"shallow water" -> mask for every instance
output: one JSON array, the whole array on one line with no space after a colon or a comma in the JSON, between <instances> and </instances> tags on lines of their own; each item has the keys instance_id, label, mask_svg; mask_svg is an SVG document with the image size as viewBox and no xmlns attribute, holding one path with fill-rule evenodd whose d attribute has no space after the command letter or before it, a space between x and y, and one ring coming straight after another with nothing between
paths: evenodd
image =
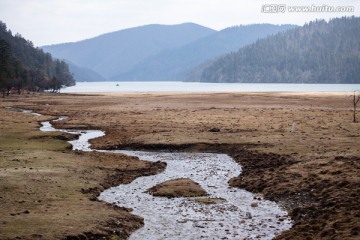
<instances>
[{"instance_id":1,"label":"shallow water","mask_svg":"<svg viewBox=\"0 0 360 240\"><path fill-rule=\"evenodd\" d=\"M46 132L57 131L66 132L72 134L79 135L79 138L68 142L73 146L72 148L73 150L84 151L95 151L89 147L92 145L89 142L90 139L92 139L103 136L106 134L102 131L98 130L73 130L59 129L55 129L50 122L41 122L42 126L40 128L41 131ZM52 121L60 121L65 120L68 118L64 116L62 116L57 119Z\"/></svg>"},{"instance_id":2,"label":"shallow water","mask_svg":"<svg viewBox=\"0 0 360 240\"><path fill-rule=\"evenodd\" d=\"M255 196L251 193L241 189L229 187L228 180L240 174L241 170L240 166L227 155L223 154L183 153L162 153L127 151L111 151L138 157L143 160L150 161L158 161L167 162L166 171L156 175L138 178L129 184L111 188L101 193L98 199L122 206L133 208L133 213L144 217L145 226L132 234L130 239L241 239L271 239L276 235L283 231L291 228L291 219L284 217L288 214L275 203L264 200L254 200ZM190 178L201 185L209 194L210 198L225 198L225 202L217 204L205 204L196 202L194 198L175 198L171 199L159 197L154 197L144 192L158 183L177 178ZM254 203L258 203L258 207L250 207Z\"/></svg>"},{"instance_id":3,"label":"shallow water","mask_svg":"<svg viewBox=\"0 0 360 240\"><path fill-rule=\"evenodd\" d=\"M128 151L115 150L109 151L91 149L88 141L93 138L103 136L104 132L96 130L75 130L55 129L50 122L43 122L40 131L60 131L80 135L79 140L69 141L73 146L73 150L120 153L138 157L142 160L167 162L167 166L164 172L156 175L137 178L133 182L108 189L100 194L99 199L120 206L133 209L132 213L143 217L145 225L131 235L130 239L224 239L271 239L282 232L291 228L292 224L291 219L287 217L287 212L274 202L268 201L245 190L229 187L228 180L240 174L241 168L234 160L227 155L223 154L197 153L175 153ZM175 198L171 199L159 197L154 197L144 192L158 183L177 178L189 178L200 184L209 194L210 198L222 198L226 200L215 204L205 204L196 202L195 198ZM60 117L58 121L67 119L64 117Z\"/></svg>"},{"instance_id":4,"label":"shallow water","mask_svg":"<svg viewBox=\"0 0 360 240\"><path fill-rule=\"evenodd\" d=\"M28 110L19 108L11 107L5 107L5 109L19 111L30 114L37 116L41 116L43 115L38 113L31 111L33 110Z\"/></svg>"}]
</instances>

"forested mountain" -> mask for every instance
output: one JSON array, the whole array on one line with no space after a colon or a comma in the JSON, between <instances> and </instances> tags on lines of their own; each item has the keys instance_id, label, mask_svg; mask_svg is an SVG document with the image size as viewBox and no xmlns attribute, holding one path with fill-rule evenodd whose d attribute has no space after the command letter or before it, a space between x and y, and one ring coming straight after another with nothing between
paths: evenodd
<instances>
[{"instance_id":1,"label":"forested mountain","mask_svg":"<svg viewBox=\"0 0 360 240\"><path fill-rule=\"evenodd\" d=\"M253 24L255 25L236 26L225 29L214 33L208 36L180 47L166 50L145 59L134 67L131 71L114 76L111 80L116 81L175 81L183 80L189 71L199 64L207 60L238 49L246 45L254 42L258 39L295 27L294 25L282 25L282 26L267 24Z\"/></svg>"},{"instance_id":2,"label":"forested mountain","mask_svg":"<svg viewBox=\"0 0 360 240\"><path fill-rule=\"evenodd\" d=\"M97 72L101 75L107 78L129 71L137 64L145 58L158 53L166 49L178 47L207 36L216 31L193 23L185 23L177 25L159 25L155 24L121 30L116 32L106 34L90 39L78 42L47 46L44 46L43 49L59 59L65 59L81 67L87 68Z\"/></svg>"},{"instance_id":3,"label":"forested mountain","mask_svg":"<svg viewBox=\"0 0 360 240\"><path fill-rule=\"evenodd\" d=\"M261 83L360 83L360 17L342 17L344 18L333 19L328 22L321 20L315 21L298 28L284 32L278 34L258 41L235 52L220 58L207 66L202 66L199 71L194 71L196 74L190 79L194 81L211 82L236 82Z\"/></svg>"},{"instance_id":4,"label":"forested mountain","mask_svg":"<svg viewBox=\"0 0 360 240\"><path fill-rule=\"evenodd\" d=\"M62 85L70 86L75 84L75 81L69 71L68 66L65 62L58 60L53 60L51 55L38 48L34 48L32 42L26 40L19 34L13 36L10 30L7 30L6 24L0 21L0 88L3 93L8 92L13 88L16 88L20 93L20 90L26 88L34 91L47 90L58 91Z\"/></svg>"}]
</instances>

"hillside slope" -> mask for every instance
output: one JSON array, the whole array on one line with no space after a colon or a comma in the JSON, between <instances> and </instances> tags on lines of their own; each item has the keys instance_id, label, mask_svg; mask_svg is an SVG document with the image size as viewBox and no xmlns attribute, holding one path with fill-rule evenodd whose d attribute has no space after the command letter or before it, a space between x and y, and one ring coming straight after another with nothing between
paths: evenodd
<instances>
[{"instance_id":1,"label":"hillside slope","mask_svg":"<svg viewBox=\"0 0 360 240\"><path fill-rule=\"evenodd\" d=\"M174 81L184 80L189 71L199 64L203 62L226 53L237 50L246 45L252 43L261 38L296 27L293 25L280 25L282 26L267 24L255 24L253 25L249 25L230 27L193 42L180 47L166 50L145 59L134 67L131 71L119 74L113 77L112 80L117 81Z\"/></svg>"},{"instance_id":2,"label":"hillside slope","mask_svg":"<svg viewBox=\"0 0 360 240\"><path fill-rule=\"evenodd\" d=\"M79 66L87 68L97 72L106 78L131 70L135 65L147 57L158 53L166 49L177 47L207 36L215 32L214 30L192 23L186 23L177 25L160 25L156 24L126 29L115 32L102 35L94 38L73 43L67 43L48 46L44 46L43 49L58 58L67 60Z\"/></svg>"},{"instance_id":3,"label":"hillside slope","mask_svg":"<svg viewBox=\"0 0 360 240\"><path fill-rule=\"evenodd\" d=\"M23 38L19 33L13 35L10 29L8 31L6 24L0 21L0 88L3 93L7 92L9 95L10 89L15 88L20 92L24 88L35 91L46 90L58 91L62 85L70 86L76 84L68 69L68 65L63 61L53 59L49 53L46 53L41 49L34 47L32 42Z\"/></svg>"},{"instance_id":4,"label":"hillside slope","mask_svg":"<svg viewBox=\"0 0 360 240\"><path fill-rule=\"evenodd\" d=\"M98 82L105 81L108 79L106 79L102 76L96 72L90 69L83 67L81 67L68 61L67 60L68 67L69 65L69 70L73 75L73 76L77 83L78 82Z\"/></svg>"},{"instance_id":5,"label":"hillside slope","mask_svg":"<svg viewBox=\"0 0 360 240\"><path fill-rule=\"evenodd\" d=\"M191 79L194 81L209 82L236 82L259 83L360 83L360 17L344 17L342 18L334 19L328 22L321 20L315 21L298 28L269 37L241 49L238 52L229 54L215 61L204 68L201 73L197 72L196 76L201 77Z\"/></svg>"}]
</instances>

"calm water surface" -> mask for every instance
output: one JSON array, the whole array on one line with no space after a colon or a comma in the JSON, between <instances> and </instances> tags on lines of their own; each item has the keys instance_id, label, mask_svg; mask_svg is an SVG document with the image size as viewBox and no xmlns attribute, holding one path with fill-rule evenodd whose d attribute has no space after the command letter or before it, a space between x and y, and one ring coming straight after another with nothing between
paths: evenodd
<instances>
[{"instance_id":1,"label":"calm water surface","mask_svg":"<svg viewBox=\"0 0 360 240\"><path fill-rule=\"evenodd\" d=\"M99 92L351 92L356 90L360 90L360 84L258 84L236 83L204 83L182 82L79 82L74 86L63 89L62 92L70 93Z\"/></svg>"}]
</instances>

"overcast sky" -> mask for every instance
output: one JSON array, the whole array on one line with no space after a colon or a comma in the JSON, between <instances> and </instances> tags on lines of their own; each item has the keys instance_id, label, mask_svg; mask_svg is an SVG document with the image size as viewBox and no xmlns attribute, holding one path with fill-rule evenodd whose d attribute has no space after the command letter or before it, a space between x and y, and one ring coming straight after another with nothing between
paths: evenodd
<instances>
[{"instance_id":1,"label":"overcast sky","mask_svg":"<svg viewBox=\"0 0 360 240\"><path fill-rule=\"evenodd\" d=\"M236 25L256 23L269 23L282 24L289 23L301 25L312 20L319 18L327 19L341 16L350 15L360 16L360 0L270 0L0 0L0 20L6 23L13 33L19 33L27 39L31 40L37 46L59 43L77 41L126 28L155 23L164 24L176 24L186 22L193 22L217 30ZM331 6L354 6L354 12L318 13L274 13L262 13L262 6L268 6L265 4L285 4L289 6L309 6L313 5L320 6L324 5Z\"/></svg>"}]
</instances>

